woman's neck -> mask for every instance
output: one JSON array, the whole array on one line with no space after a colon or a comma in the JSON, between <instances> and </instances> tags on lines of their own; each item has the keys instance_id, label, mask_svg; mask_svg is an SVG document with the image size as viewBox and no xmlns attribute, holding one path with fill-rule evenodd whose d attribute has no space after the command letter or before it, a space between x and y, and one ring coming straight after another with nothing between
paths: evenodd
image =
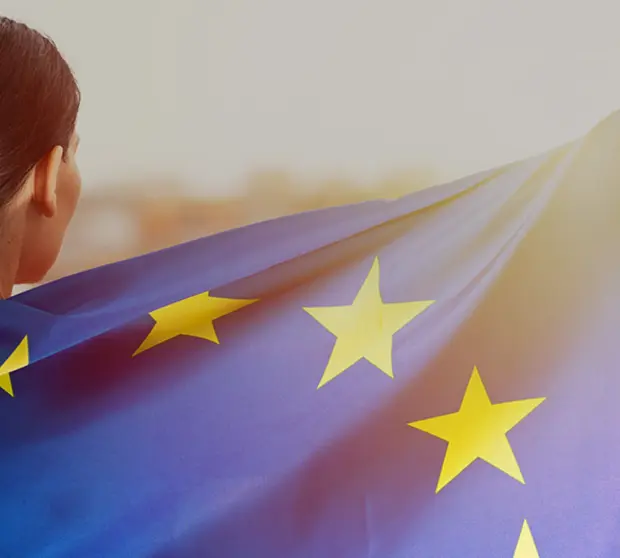
<instances>
[{"instance_id":1,"label":"woman's neck","mask_svg":"<svg viewBox=\"0 0 620 558\"><path fill-rule=\"evenodd\" d=\"M0 299L5 299L11 296L15 284L20 263L22 239L22 229L19 225L19 219L5 211L0 214Z\"/></svg>"},{"instance_id":2,"label":"woman's neck","mask_svg":"<svg viewBox=\"0 0 620 558\"><path fill-rule=\"evenodd\" d=\"M0 257L0 299L6 299L11 296L15 283L15 278L17 265L5 258L3 253Z\"/></svg>"}]
</instances>

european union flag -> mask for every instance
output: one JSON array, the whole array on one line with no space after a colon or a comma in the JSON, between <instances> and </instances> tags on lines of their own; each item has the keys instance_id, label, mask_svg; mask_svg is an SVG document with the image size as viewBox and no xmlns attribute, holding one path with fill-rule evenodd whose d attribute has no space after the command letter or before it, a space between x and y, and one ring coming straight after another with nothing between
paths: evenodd
<instances>
[{"instance_id":1,"label":"european union flag","mask_svg":"<svg viewBox=\"0 0 620 558\"><path fill-rule=\"evenodd\" d=\"M256 224L66 278L0 303L0 496L0 557L148 558L195 557L482 558L619 558L620 542L620 115L605 120L584 138L543 155L398 199L316 211Z\"/></svg>"}]
</instances>

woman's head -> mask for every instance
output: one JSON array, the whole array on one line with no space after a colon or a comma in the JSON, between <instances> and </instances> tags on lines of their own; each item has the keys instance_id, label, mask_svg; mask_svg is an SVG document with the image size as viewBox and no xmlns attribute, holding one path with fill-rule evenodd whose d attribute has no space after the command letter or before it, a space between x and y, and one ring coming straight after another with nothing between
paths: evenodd
<instances>
[{"instance_id":1,"label":"woman's head","mask_svg":"<svg viewBox=\"0 0 620 558\"><path fill-rule=\"evenodd\" d=\"M79 89L69 66L50 39L25 25L0 16L0 292L5 297L14 284L34 282L41 280L57 258L66 228L73 215L78 200L81 182L75 159L78 140L75 129L80 100Z\"/></svg>"}]
</instances>

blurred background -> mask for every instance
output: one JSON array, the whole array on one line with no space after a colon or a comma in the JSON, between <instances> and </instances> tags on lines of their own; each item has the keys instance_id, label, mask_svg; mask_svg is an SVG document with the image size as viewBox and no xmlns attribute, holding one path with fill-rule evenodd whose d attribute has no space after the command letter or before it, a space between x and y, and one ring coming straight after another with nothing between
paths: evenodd
<instances>
[{"instance_id":1,"label":"blurred background","mask_svg":"<svg viewBox=\"0 0 620 558\"><path fill-rule=\"evenodd\" d=\"M83 199L59 260L48 279L164 247L235 226L283 214L378 197L394 196L537 153L579 136L620 105L620 35L617 31L620 5L616 0L563 1L543 0L257 0L0 0L0 12L49 33L69 60L81 85L83 100L78 129L82 139L78 158L84 179Z\"/></svg>"}]
</instances>

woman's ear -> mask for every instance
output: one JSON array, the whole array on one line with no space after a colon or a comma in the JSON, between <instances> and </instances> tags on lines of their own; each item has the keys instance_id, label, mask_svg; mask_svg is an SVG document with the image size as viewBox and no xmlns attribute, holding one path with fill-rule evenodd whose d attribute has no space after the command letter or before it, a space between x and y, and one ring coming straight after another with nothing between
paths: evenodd
<instances>
[{"instance_id":1,"label":"woman's ear","mask_svg":"<svg viewBox=\"0 0 620 558\"><path fill-rule=\"evenodd\" d=\"M60 146L56 146L45 156L39 161L35 167L33 175L34 180L33 189L33 195L32 199L39 212L46 217L52 217L56 214L57 208L57 191L58 177L63 159L64 149Z\"/></svg>"}]
</instances>

